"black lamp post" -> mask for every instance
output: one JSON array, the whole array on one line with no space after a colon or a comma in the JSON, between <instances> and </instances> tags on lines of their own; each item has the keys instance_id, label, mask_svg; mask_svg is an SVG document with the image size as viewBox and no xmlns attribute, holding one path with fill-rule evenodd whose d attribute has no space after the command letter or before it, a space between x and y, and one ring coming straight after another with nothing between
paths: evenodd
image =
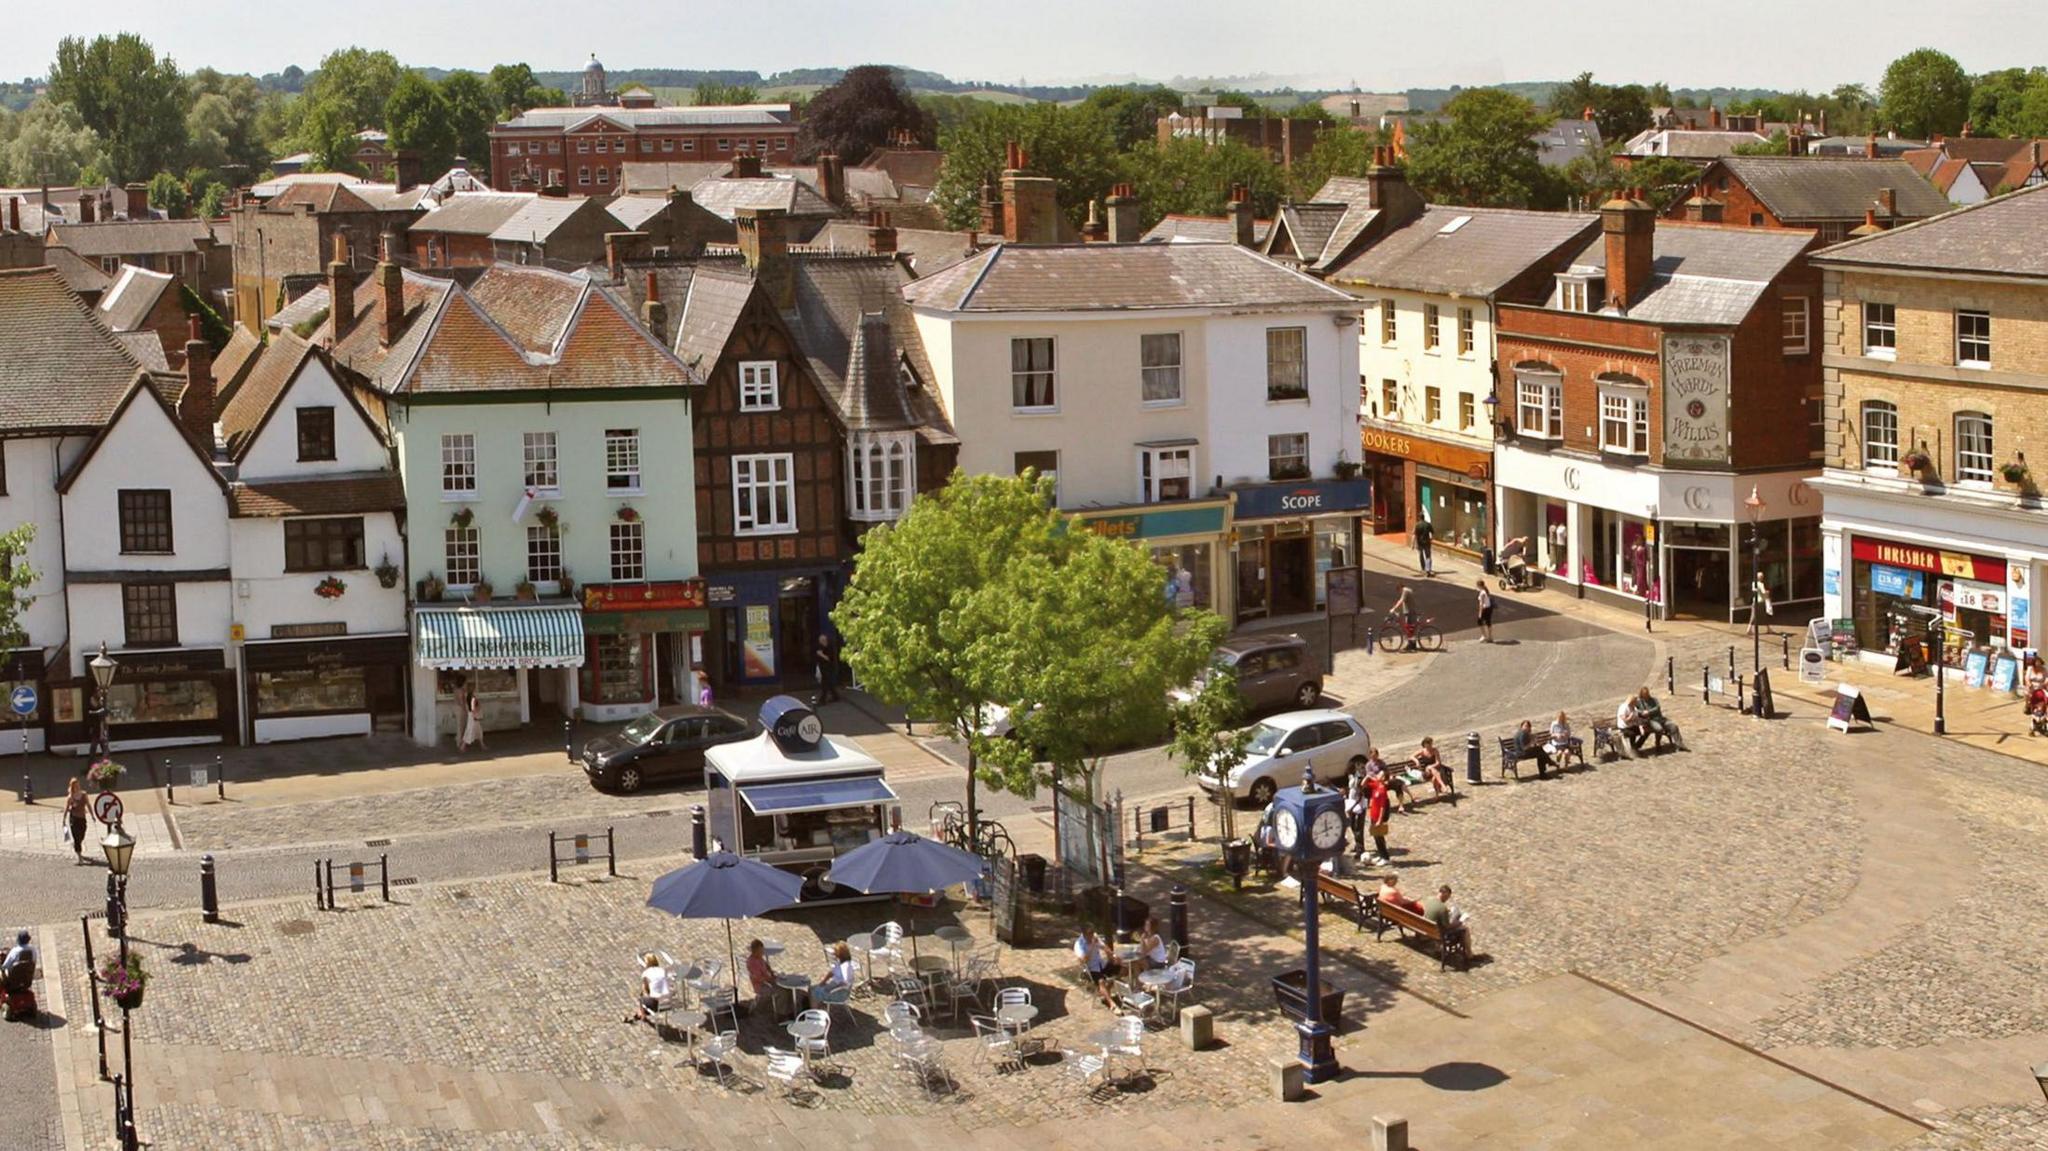
<instances>
[{"instance_id":1,"label":"black lamp post","mask_svg":"<svg viewBox=\"0 0 2048 1151\"><path fill-rule=\"evenodd\" d=\"M1743 503L1749 510L1752 532L1751 547L1753 563L1753 580L1750 592L1751 600L1750 627L1753 643L1753 685L1752 714L1757 718L1768 718L1764 709L1765 693L1761 663L1761 644L1762 622L1760 616L1766 587L1761 565L1763 542L1761 531L1761 517L1766 505L1760 496L1757 486L1753 486L1752 491Z\"/></svg>"},{"instance_id":2,"label":"black lamp post","mask_svg":"<svg viewBox=\"0 0 2048 1151\"><path fill-rule=\"evenodd\" d=\"M95 711L98 719L93 752L95 756L104 756L110 753L110 719L108 711L108 693L118 667L117 662L108 656L106 645L102 642L98 653L88 664L95 686Z\"/></svg>"},{"instance_id":3,"label":"black lamp post","mask_svg":"<svg viewBox=\"0 0 2048 1151\"><path fill-rule=\"evenodd\" d=\"M101 844L109 869L109 919L119 941L119 968L126 973L129 962L125 889L136 842L117 821L103 839ZM123 1074L115 1079L115 1129L123 1151L136 1151L139 1145L134 1118L134 1078L131 1034L132 1026L127 998L121 999L122 1021Z\"/></svg>"}]
</instances>

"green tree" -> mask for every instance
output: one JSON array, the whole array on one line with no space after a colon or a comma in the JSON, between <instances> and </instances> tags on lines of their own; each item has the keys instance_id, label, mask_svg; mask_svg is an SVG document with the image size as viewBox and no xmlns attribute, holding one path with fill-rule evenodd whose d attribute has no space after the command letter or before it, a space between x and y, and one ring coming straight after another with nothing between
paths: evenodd
<instances>
[{"instance_id":1,"label":"green tree","mask_svg":"<svg viewBox=\"0 0 2048 1151\"><path fill-rule=\"evenodd\" d=\"M148 182L148 201L151 207L164 212L167 217L175 219L189 216L192 200L186 184L175 175L168 172L158 172Z\"/></svg>"},{"instance_id":2,"label":"green tree","mask_svg":"<svg viewBox=\"0 0 2048 1151\"><path fill-rule=\"evenodd\" d=\"M106 141L111 175L118 180L136 180L176 164L184 145L188 94L181 74L170 57L158 57L146 40L126 32L115 37L99 36L89 42L70 36L59 42L48 85L51 99L76 106L85 124Z\"/></svg>"},{"instance_id":3,"label":"green tree","mask_svg":"<svg viewBox=\"0 0 2048 1151\"><path fill-rule=\"evenodd\" d=\"M1588 71L1554 88L1549 99L1548 110L1554 117L1576 119L1582 117L1590 110L1604 140L1627 140L1650 126L1652 105L1649 90L1641 85L1610 86L1596 82L1592 72Z\"/></svg>"},{"instance_id":4,"label":"green tree","mask_svg":"<svg viewBox=\"0 0 2048 1151\"><path fill-rule=\"evenodd\" d=\"M352 163L356 133L364 129L384 127L386 108L405 71L390 53L351 47L327 54L293 107L298 146L314 154L316 166L329 170L346 170Z\"/></svg>"},{"instance_id":5,"label":"green tree","mask_svg":"<svg viewBox=\"0 0 2048 1151\"><path fill-rule=\"evenodd\" d=\"M1780 156L1790 154L1789 139L1785 130L1775 130L1767 140L1741 143L1735 146L1735 155Z\"/></svg>"},{"instance_id":6,"label":"green tree","mask_svg":"<svg viewBox=\"0 0 2048 1151\"><path fill-rule=\"evenodd\" d=\"M29 640L21 618L34 600L29 590L38 578L38 574L27 562L28 547L35 537L35 524L25 523L0 534L0 649L12 649L26 646Z\"/></svg>"},{"instance_id":7,"label":"green tree","mask_svg":"<svg viewBox=\"0 0 2048 1151\"><path fill-rule=\"evenodd\" d=\"M1173 737L1169 750L1191 777L1214 781L1223 840L1227 842L1236 838L1234 826L1235 803L1228 786L1228 774L1246 760L1253 731L1243 724L1246 710L1234 676L1228 668L1213 667L1201 678L1191 699L1172 705Z\"/></svg>"},{"instance_id":8,"label":"green tree","mask_svg":"<svg viewBox=\"0 0 2048 1151\"><path fill-rule=\"evenodd\" d=\"M417 70L408 70L394 87L383 116L392 149L413 153L420 159L423 178L436 179L450 167L456 147L457 137L450 109L439 88Z\"/></svg>"},{"instance_id":9,"label":"green tree","mask_svg":"<svg viewBox=\"0 0 2048 1151\"><path fill-rule=\"evenodd\" d=\"M52 184L74 184L86 182L82 178L87 171L104 171L107 161L104 143L85 123L76 107L42 98L13 119L13 135L0 153L0 168L4 168L9 185L28 186L46 182Z\"/></svg>"},{"instance_id":10,"label":"green tree","mask_svg":"<svg viewBox=\"0 0 2048 1151\"><path fill-rule=\"evenodd\" d=\"M1286 174L1264 152L1229 141L1213 146L1195 138L1172 139L1164 147L1148 142L1138 144L1123 155L1125 176L1134 185L1143 208L1143 223L1147 228L1169 213L1219 216L1225 211L1234 185L1248 188L1256 216L1271 217L1286 189Z\"/></svg>"},{"instance_id":11,"label":"green tree","mask_svg":"<svg viewBox=\"0 0 2048 1151\"><path fill-rule=\"evenodd\" d=\"M1974 133L1993 137L2036 137L2048 134L2048 69L2035 67L2031 69L2013 68L1987 74L1976 79L1971 92L1969 122Z\"/></svg>"},{"instance_id":12,"label":"green tree","mask_svg":"<svg viewBox=\"0 0 2048 1151\"><path fill-rule=\"evenodd\" d=\"M186 118L187 142L184 158L186 165L212 171L224 170L230 163L230 136L238 130L234 109L226 97L216 93L204 93L195 98Z\"/></svg>"},{"instance_id":13,"label":"green tree","mask_svg":"<svg viewBox=\"0 0 2048 1151\"><path fill-rule=\"evenodd\" d=\"M701 106L716 106L752 104L761 102L760 94L755 87L745 84L727 84L707 81L693 89L692 103Z\"/></svg>"},{"instance_id":14,"label":"green tree","mask_svg":"<svg viewBox=\"0 0 2048 1151\"><path fill-rule=\"evenodd\" d=\"M1299 200L1309 200L1332 177L1363 177L1371 167L1375 148L1388 143L1382 131L1337 126L1323 132L1308 155L1297 159L1289 176L1292 195Z\"/></svg>"},{"instance_id":15,"label":"green tree","mask_svg":"<svg viewBox=\"0 0 2048 1151\"><path fill-rule=\"evenodd\" d=\"M529 65L523 63L501 64L493 67L487 77L487 83L495 99L497 113L501 118L514 116L530 108L567 105L568 99L561 90L541 85L536 79Z\"/></svg>"},{"instance_id":16,"label":"green tree","mask_svg":"<svg viewBox=\"0 0 2048 1151\"><path fill-rule=\"evenodd\" d=\"M1549 122L1526 99L1498 89L1478 88L1463 91L1444 107L1449 120L1424 124L1410 136L1408 178L1430 202L1459 205L1523 207L1544 205L1552 193L1552 182L1539 162L1535 135L1547 129Z\"/></svg>"},{"instance_id":17,"label":"green tree","mask_svg":"<svg viewBox=\"0 0 2048 1151\"><path fill-rule=\"evenodd\" d=\"M1094 109L1107 120L1117 150L1127 150L1142 144L1151 144L1157 140L1157 120L1181 109L1181 98L1175 90L1161 85L1138 87L1117 85L1096 89L1083 100L1083 105Z\"/></svg>"},{"instance_id":18,"label":"green tree","mask_svg":"<svg viewBox=\"0 0 2048 1151\"><path fill-rule=\"evenodd\" d=\"M933 197L951 227L964 229L978 226L980 190L984 183L996 188L1003 168L1006 143L1015 142L1023 146L1031 173L1056 180L1060 202L1069 222L1077 225L1085 219L1088 201L1105 197L1117 181L1120 163L1108 123L1099 111L1082 105L1070 107L1046 103L1027 105L985 104L940 140L946 158Z\"/></svg>"},{"instance_id":19,"label":"green tree","mask_svg":"<svg viewBox=\"0 0 2048 1151\"><path fill-rule=\"evenodd\" d=\"M455 152L470 164L480 168L487 165L490 156L489 132L498 119L498 109L494 92L486 79L474 72L456 71L444 77L439 86L455 138Z\"/></svg>"},{"instance_id":20,"label":"green tree","mask_svg":"<svg viewBox=\"0 0 2048 1151\"><path fill-rule=\"evenodd\" d=\"M1921 48L1898 58L1888 66L1880 85L1880 109L1884 122L1902 135L1925 140L1937 133L1950 134L1957 133L1970 113L1971 81L1955 59L1933 48Z\"/></svg>"},{"instance_id":21,"label":"green tree","mask_svg":"<svg viewBox=\"0 0 2048 1151\"><path fill-rule=\"evenodd\" d=\"M187 78L191 105L186 117L188 136L187 167L202 166L218 171L232 170L243 178L266 167L273 154L272 145L277 142L266 130L266 115L274 119L284 100L280 95L265 92L255 80L245 75L228 75L203 67ZM207 137L203 146L219 153L219 163L211 162L211 156L202 154L202 136Z\"/></svg>"},{"instance_id":22,"label":"green tree","mask_svg":"<svg viewBox=\"0 0 2048 1151\"><path fill-rule=\"evenodd\" d=\"M906 132L922 143L936 138L932 118L910 93L898 70L880 65L862 65L851 69L837 82L819 91L810 99L799 126L799 158L808 160L825 153L837 154L846 165L855 165L899 134Z\"/></svg>"},{"instance_id":23,"label":"green tree","mask_svg":"<svg viewBox=\"0 0 2048 1151\"><path fill-rule=\"evenodd\" d=\"M203 219L219 219L224 215L230 193L227 184L211 183L206 185L199 201L199 216Z\"/></svg>"},{"instance_id":24,"label":"green tree","mask_svg":"<svg viewBox=\"0 0 2048 1151\"><path fill-rule=\"evenodd\" d=\"M1641 157L1622 162L1619 143L1609 142L1598 152L1578 157L1565 166L1563 176L1570 195L1581 208L1591 211L1623 189L1640 188L1653 206L1660 212L1671 205L1690 197L1697 186L1700 169L1686 161L1666 156Z\"/></svg>"}]
</instances>

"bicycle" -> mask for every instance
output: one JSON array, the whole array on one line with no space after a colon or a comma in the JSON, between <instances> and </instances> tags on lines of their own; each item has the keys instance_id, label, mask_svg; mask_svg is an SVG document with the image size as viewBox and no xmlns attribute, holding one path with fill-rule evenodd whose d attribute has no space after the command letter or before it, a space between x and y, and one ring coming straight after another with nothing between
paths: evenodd
<instances>
[{"instance_id":1,"label":"bicycle","mask_svg":"<svg viewBox=\"0 0 2048 1151\"><path fill-rule=\"evenodd\" d=\"M1383 652L1417 649L1427 653L1442 650L1444 639L1442 632L1435 624L1433 617L1420 617L1412 624L1394 615L1385 617L1378 634L1382 637L1377 647ZM1388 642L1386 637L1400 635L1403 641L1398 645Z\"/></svg>"}]
</instances>

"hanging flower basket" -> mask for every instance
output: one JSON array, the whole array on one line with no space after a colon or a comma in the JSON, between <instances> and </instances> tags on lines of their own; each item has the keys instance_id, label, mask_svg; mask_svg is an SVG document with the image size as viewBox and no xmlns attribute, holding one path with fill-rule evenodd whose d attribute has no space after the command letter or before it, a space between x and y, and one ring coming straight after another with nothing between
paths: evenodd
<instances>
[{"instance_id":1,"label":"hanging flower basket","mask_svg":"<svg viewBox=\"0 0 2048 1151\"><path fill-rule=\"evenodd\" d=\"M558 530L560 526L560 519L559 514L554 507L544 504L536 514L536 519L539 524L551 530Z\"/></svg>"},{"instance_id":2,"label":"hanging flower basket","mask_svg":"<svg viewBox=\"0 0 2048 1151\"><path fill-rule=\"evenodd\" d=\"M86 773L87 780L101 791L112 791L126 768L108 758L102 758L91 764Z\"/></svg>"},{"instance_id":3,"label":"hanging flower basket","mask_svg":"<svg viewBox=\"0 0 2048 1151\"><path fill-rule=\"evenodd\" d=\"M639 521L640 516L636 509L629 505L625 505L618 508L616 514L618 520L625 523L634 523Z\"/></svg>"},{"instance_id":4,"label":"hanging flower basket","mask_svg":"<svg viewBox=\"0 0 2048 1151\"><path fill-rule=\"evenodd\" d=\"M346 584L339 577L329 575L319 582L315 588L315 594L322 598L331 600L340 598L346 593Z\"/></svg>"},{"instance_id":5,"label":"hanging flower basket","mask_svg":"<svg viewBox=\"0 0 2048 1151\"><path fill-rule=\"evenodd\" d=\"M2000 469L2002 478L2008 483L2021 486L2027 486L2031 481L2029 467L2023 462L2014 461L2003 464Z\"/></svg>"},{"instance_id":6,"label":"hanging flower basket","mask_svg":"<svg viewBox=\"0 0 2048 1151\"><path fill-rule=\"evenodd\" d=\"M451 517L451 525L461 529L466 529L471 526L474 519L474 509L465 507L456 511Z\"/></svg>"},{"instance_id":7,"label":"hanging flower basket","mask_svg":"<svg viewBox=\"0 0 2048 1151\"><path fill-rule=\"evenodd\" d=\"M124 1010L133 1010L142 1004L148 977L139 956L131 954L124 963L118 955L110 957L99 967L98 976L102 991Z\"/></svg>"},{"instance_id":8,"label":"hanging flower basket","mask_svg":"<svg viewBox=\"0 0 2048 1151\"><path fill-rule=\"evenodd\" d=\"M373 571L381 586L387 589L395 587L398 581L400 573L396 565L390 561L387 553Z\"/></svg>"}]
</instances>

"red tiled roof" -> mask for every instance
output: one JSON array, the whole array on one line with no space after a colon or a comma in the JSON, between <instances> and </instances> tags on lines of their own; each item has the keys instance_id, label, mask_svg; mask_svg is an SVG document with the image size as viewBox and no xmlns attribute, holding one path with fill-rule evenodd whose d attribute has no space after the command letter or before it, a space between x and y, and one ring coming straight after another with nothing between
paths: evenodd
<instances>
[{"instance_id":1,"label":"red tiled roof","mask_svg":"<svg viewBox=\"0 0 2048 1151\"><path fill-rule=\"evenodd\" d=\"M234 483L229 490L230 516L252 518L399 511L405 506L401 478L392 471L279 482Z\"/></svg>"},{"instance_id":2,"label":"red tiled roof","mask_svg":"<svg viewBox=\"0 0 2048 1151\"><path fill-rule=\"evenodd\" d=\"M702 382L606 294L595 290L587 279L510 265L497 265L486 278L498 280L480 294L454 287L438 311L415 367L403 376L395 390L412 393L557 389L597 389L678 386ZM543 344L540 338L550 331L561 333ZM576 287L573 293L563 291L565 283Z\"/></svg>"}]
</instances>

